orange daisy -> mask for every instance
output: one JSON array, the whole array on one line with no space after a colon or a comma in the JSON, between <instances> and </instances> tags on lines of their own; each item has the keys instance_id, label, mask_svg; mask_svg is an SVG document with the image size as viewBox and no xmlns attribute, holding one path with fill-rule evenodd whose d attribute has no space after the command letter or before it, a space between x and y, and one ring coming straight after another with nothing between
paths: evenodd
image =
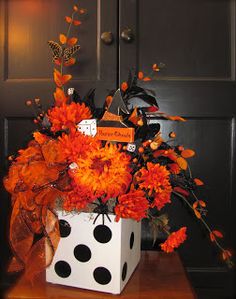
<instances>
[{"instance_id":1,"label":"orange daisy","mask_svg":"<svg viewBox=\"0 0 236 299\"><path fill-rule=\"evenodd\" d=\"M145 197L145 193L141 190L131 190L129 193L121 195L118 198L118 202L120 202L116 205L115 210L116 217L115 221L119 221L120 218L131 218L137 221L139 221L147 216L147 211L149 207L148 201Z\"/></svg>"},{"instance_id":2,"label":"orange daisy","mask_svg":"<svg viewBox=\"0 0 236 299\"><path fill-rule=\"evenodd\" d=\"M182 227L182 228L175 232L171 233L167 239L164 243L160 244L162 250L168 253L173 252L175 248L177 248L185 241L187 237L186 232L186 227Z\"/></svg>"},{"instance_id":3,"label":"orange daisy","mask_svg":"<svg viewBox=\"0 0 236 299\"><path fill-rule=\"evenodd\" d=\"M130 157L125 153L120 151L120 147L114 144L107 143L105 146L99 149L93 148L87 155L86 159L78 158L76 162L78 167L70 170L70 174L74 181L76 185L86 189L88 193L95 199L101 197L103 197L104 202L110 198L114 198L126 192L132 179L131 173L130 164Z\"/></svg>"},{"instance_id":4,"label":"orange daisy","mask_svg":"<svg viewBox=\"0 0 236 299\"><path fill-rule=\"evenodd\" d=\"M94 137L89 136L83 134L78 131L74 132L69 133L71 134L63 134L61 138L60 136L58 139L61 145L62 151L64 155L65 159L66 159L70 162L74 162L79 158L85 158L85 157L90 151L98 149L101 147L101 142Z\"/></svg>"},{"instance_id":5,"label":"orange daisy","mask_svg":"<svg viewBox=\"0 0 236 299\"><path fill-rule=\"evenodd\" d=\"M147 164L147 168L143 168L137 173L136 178L140 188L145 190L148 191L148 195L154 197L154 200L151 206L152 207L156 207L159 211L166 203L170 203L170 198L172 190L172 189L169 178L170 173L166 168L165 166L161 166L159 163L155 164L148 162Z\"/></svg>"},{"instance_id":6,"label":"orange daisy","mask_svg":"<svg viewBox=\"0 0 236 299\"><path fill-rule=\"evenodd\" d=\"M84 119L90 119L92 116L90 109L83 103L81 104L73 102L69 105L63 104L59 107L55 107L48 111L48 114L49 120L52 124L51 131L56 132L62 130L67 130L67 129L71 130L76 127L78 123Z\"/></svg>"}]
</instances>

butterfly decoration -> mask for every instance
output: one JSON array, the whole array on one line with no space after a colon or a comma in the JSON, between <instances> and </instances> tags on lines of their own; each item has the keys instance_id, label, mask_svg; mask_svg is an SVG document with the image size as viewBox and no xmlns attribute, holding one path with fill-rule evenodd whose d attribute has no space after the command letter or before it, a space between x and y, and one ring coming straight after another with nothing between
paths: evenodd
<instances>
[{"instance_id":1,"label":"butterfly decoration","mask_svg":"<svg viewBox=\"0 0 236 299\"><path fill-rule=\"evenodd\" d=\"M63 47L56 42L50 40L49 42L48 40L48 44L53 54L53 62L55 62L63 60L64 63L68 63L74 54L80 49L80 45L77 44L67 48L63 49Z\"/></svg>"}]
</instances>

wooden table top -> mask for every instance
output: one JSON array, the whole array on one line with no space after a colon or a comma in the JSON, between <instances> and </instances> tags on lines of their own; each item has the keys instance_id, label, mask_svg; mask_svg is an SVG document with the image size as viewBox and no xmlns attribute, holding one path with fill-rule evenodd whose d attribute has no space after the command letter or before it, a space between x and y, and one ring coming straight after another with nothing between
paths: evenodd
<instances>
[{"instance_id":1,"label":"wooden table top","mask_svg":"<svg viewBox=\"0 0 236 299\"><path fill-rule=\"evenodd\" d=\"M120 295L116 295L68 287L51 284L45 282L45 276L43 273L36 283L32 286L25 282L23 278L12 288L6 296L6 298L11 299L21 298L22 299L34 299L51 298L55 299L59 298L68 299L72 298L87 299L109 299L117 297L120 299L130 298L128 299L172 299L176 298L183 299L197 298L188 280L178 254L176 253L167 254L162 252L144 251L142 254L141 260L137 268L124 289Z\"/></svg>"}]
</instances>

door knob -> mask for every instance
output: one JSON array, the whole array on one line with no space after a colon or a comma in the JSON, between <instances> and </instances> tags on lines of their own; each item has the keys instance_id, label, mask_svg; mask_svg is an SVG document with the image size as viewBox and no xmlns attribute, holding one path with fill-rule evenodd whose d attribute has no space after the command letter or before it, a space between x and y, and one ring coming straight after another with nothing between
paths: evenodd
<instances>
[{"instance_id":1,"label":"door knob","mask_svg":"<svg viewBox=\"0 0 236 299\"><path fill-rule=\"evenodd\" d=\"M113 34L112 32L103 32L101 35L101 40L102 40L104 44L108 45L112 44L114 39Z\"/></svg>"},{"instance_id":2,"label":"door knob","mask_svg":"<svg viewBox=\"0 0 236 299\"><path fill-rule=\"evenodd\" d=\"M121 36L122 40L126 41L124 42L128 42L128 43L133 41L134 39L134 34L132 30L133 29L127 28L126 28L122 31Z\"/></svg>"}]
</instances>

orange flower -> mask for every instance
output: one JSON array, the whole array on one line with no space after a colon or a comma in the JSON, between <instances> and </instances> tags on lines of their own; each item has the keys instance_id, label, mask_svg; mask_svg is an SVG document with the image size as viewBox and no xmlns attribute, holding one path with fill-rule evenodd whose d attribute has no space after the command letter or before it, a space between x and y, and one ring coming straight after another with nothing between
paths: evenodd
<instances>
[{"instance_id":1,"label":"orange flower","mask_svg":"<svg viewBox=\"0 0 236 299\"><path fill-rule=\"evenodd\" d=\"M82 158L78 158L76 162L79 167L74 169L70 169L70 174L74 181L76 185L86 189L88 194L95 199L95 198L102 197L104 202L110 198L114 198L126 192L128 188L132 178L131 173L130 175L131 170L129 166L130 160L130 156L124 153L125 152L120 152L120 148L116 145L111 144L107 143L105 147L99 148L101 149L92 148L87 155L86 159Z\"/></svg>"},{"instance_id":2,"label":"orange flower","mask_svg":"<svg viewBox=\"0 0 236 299\"><path fill-rule=\"evenodd\" d=\"M57 131L76 128L76 125L82 120L91 118L92 116L90 109L83 103L81 104L72 102L69 106L64 104L63 103L61 107L55 107L48 111L48 115L49 119L52 124L51 131L55 132Z\"/></svg>"},{"instance_id":3,"label":"orange flower","mask_svg":"<svg viewBox=\"0 0 236 299\"><path fill-rule=\"evenodd\" d=\"M154 207L155 205L159 211L165 204L170 202L170 198L172 190L169 179L170 172L167 170L165 166L161 166L160 164L155 164L148 162L147 165L147 169L143 168L137 173L136 178L137 182L139 183L139 187L148 191L148 195L154 197L154 201L151 206Z\"/></svg>"},{"instance_id":4,"label":"orange flower","mask_svg":"<svg viewBox=\"0 0 236 299\"><path fill-rule=\"evenodd\" d=\"M141 219L146 217L147 211L149 207L148 201L145 197L145 193L141 190L133 190L129 192L129 193L121 195L118 198L118 203L115 208L115 212L116 216L115 221L119 221L120 218L131 218L137 221L140 221Z\"/></svg>"},{"instance_id":5,"label":"orange flower","mask_svg":"<svg viewBox=\"0 0 236 299\"><path fill-rule=\"evenodd\" d=\"M61 149L64 156L69 162L74 162L78 160L78 158L85 158L87 154L88 153L92 150L96 150L100 148L101 146L101 142L95 138L90 136L85 135L81 133L78 131L74 132L69 134L70 135L64 134L61 136L63 137L59 137L59 141L61 145Z\"/></svg>"},{"instance_id":6,"label":"orange flower","mask_svg":"<svg viewBox=\"0 0 236 299\"><path fill-rule=\"evenodd\" d=\"M186 227L182 227L182 228L175 232L171 233L167 239L164 243L160 244L162 250L168 253L173 252L175 248L177 248L185 241L187 237L186 232Z\"/></svg>"},{"instance_id":7,"label":"orange flower","mask_svg":"<svg viewBox=\"0 0 236 299\"><path fill-rule=\"evenodd\" d=\"M45 142L49 140L49 137L48 136L41 133L37 131L33 133L33 136L36 142L41 145L45 143Z\"/></svg>"},{"instance_id":8,"label":"orange flower","mask_svg":"<svg viewBox=\"0 0 236 299\"><path fill-rule=\"evenodd\" d=\"M87 204L93 201L93 198L89 196L89 194L85 191L88 191L80 186L73 186L73 190L71 192L67 193L65 197L64 196L63 208L67 211L69 212L73 210L79 210L86 208Z\"/></svg>"}]
</instances>

